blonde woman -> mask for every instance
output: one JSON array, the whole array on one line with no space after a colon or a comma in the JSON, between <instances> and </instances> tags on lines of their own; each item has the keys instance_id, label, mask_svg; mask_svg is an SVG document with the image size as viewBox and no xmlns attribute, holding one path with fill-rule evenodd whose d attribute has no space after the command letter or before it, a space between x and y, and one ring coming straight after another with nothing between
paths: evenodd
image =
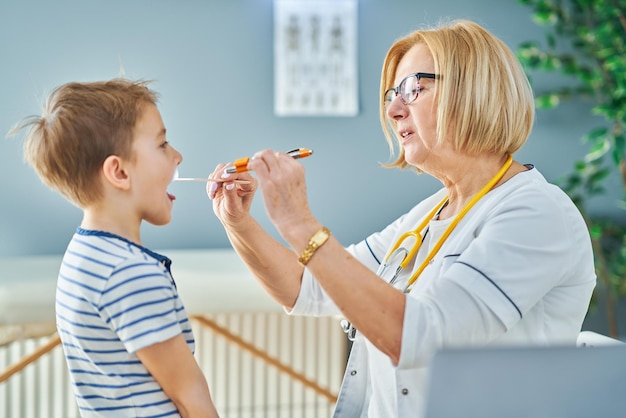
<instances>
[{"instance_id":1,"label":"blonde woman","mask_svg":"<svg viewBox=\"0 0 626 418\"><path fill-rule=\"evenodd\" d=\"M213 184L207 191L234 248L270 295L293 315L342 315L352 324L345 328L354 342L334 417L421 417L425 405L426 373L432 356L439 348L504 344L575 344L596 282L589 234L581 215L565 193L546 181L535 166L519 163L512 158L529 137L534 118L533 95L522 68L507 45L483 28L469 21L458 21L436 28L416 31L393 43L385 59L381 78L380 111L382 124L392 151L399 149L396 160L388 167L410 168L437 178L444 186L381 231L371 233L364 240L345 249L311 213L307 199L303 165L283 153L267 150L257 153L247 166L256 173L256 180L247 173L224 174L225 163L217 166L213 176L253 180L251 185ZM260 187L268 216L289 246L272 239L248 213L256 188ZM407 184L402 193L412 193Z\"/></svg>"}]
</instances>

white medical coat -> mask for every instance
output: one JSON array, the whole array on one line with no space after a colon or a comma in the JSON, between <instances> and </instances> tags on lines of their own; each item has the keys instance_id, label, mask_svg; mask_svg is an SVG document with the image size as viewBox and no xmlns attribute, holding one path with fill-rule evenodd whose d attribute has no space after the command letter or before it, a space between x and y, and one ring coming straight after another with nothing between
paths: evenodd
<instances>
[{"instance_id":1,"label":"white medical coat","mask_svg":"<svg viewBox=\"0 0 626 418\"><path fill-rule=\"evenodd\" d=\"M581 328L596 281L591 243L588 230L580 213L567 195L559 188L548 183L536 168L515 176L483 197L457 226L406 297L400 359L396 367L389 362L395 377L395 403L398 417L420 417L424 410L429 363L437 349L447 347L504 344L574 344ZM369 358L364 337L359 336L353 346L334 414L335 418L367 417L372 392L368 366ZM445 195L446 191L442 189L420 203L383 230L348 248L349 252L375 272L387 252L402 233L415 229L422 219ZM342 314L306 268L299 295L291 314L317 316ZM433 234L432 245L451 220L430 222L429 233ZM424 258L427 251L420 251L418 258ZM412 272L407 268L403 280ZM411 270L421 263L417 259Z\"/></svg>"}]
</instances>

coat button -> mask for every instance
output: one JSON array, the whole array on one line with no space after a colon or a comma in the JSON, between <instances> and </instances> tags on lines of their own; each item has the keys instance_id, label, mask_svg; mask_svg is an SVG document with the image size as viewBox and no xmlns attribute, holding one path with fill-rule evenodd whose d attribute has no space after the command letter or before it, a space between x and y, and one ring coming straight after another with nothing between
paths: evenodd
<instances>
[{"instance_id":1,"label":"coat button","mask_svg":"<svg viewBox=\"0 0 626 418\"><path fill-rule=\"evenodd\" d=\"M350 373L351 376L353 376L357 374L357 371L356 370L352 370Z\"/></svg>"},{"instance_id":2,"label":"coat button","mask_svg":"<svg viewBox=\"0 0 626 418\"><path fill-rule=\"evenodd\" d=\"M409 391L407 388L403 388L401 392L404 395L408 395Z\"/></svg>"}]
</instances>

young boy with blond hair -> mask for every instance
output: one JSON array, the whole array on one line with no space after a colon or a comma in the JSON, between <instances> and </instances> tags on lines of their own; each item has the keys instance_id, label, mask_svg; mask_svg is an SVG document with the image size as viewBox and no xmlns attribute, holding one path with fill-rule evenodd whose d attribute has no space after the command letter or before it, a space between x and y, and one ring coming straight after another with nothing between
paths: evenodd
<instances>
[{"instance_id":1,"label":"young boy with blond hair","mask_svg":"<svg viewBox=\"0 0 626 418\"><path fill-rule=\"evenodd\" d=\"M65 252L58 277L56 299L56 320L81 417L217 417L206 379L194 358L195 343L190 323L170 271L171 260L142 246L140 227L143 221L156 225L164 225L170 222L174 196L166 191L183 156L166 141L166 130L157 106L157 93L147 87L148 82L136 82L118 78L109 81L65 84L54 90L47 101L42 115L26 119L13 130L28 129L24 148L25 156L45 184L56 190L83 211L83 218Z\"/></svg>"}]
</instances>

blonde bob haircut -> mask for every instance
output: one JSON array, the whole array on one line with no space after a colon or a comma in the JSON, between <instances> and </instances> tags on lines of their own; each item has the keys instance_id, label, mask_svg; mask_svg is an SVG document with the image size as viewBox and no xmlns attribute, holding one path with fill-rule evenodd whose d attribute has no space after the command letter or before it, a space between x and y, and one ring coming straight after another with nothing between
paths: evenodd
<instances>
[{"instance_id":1,"label":"blonde bob haircut","mask_svg":"<svg viewBox=\"0 0 626 418\"><path fill-rule=\"evenodd\" d=\"M119 77L108 81L90 82L85 83L71 82L60 86L51 93L45 103L41 116L33 116L25 119L10 131L11 135L22 129L27 129L24 151L25 160L33 167L44 184L56 190L72 203L81 208L86 207L100 199L102 195L99 177L105 158L114 155L133 161L132 142L136 124L146 106L157 103L157 93L147 88L148 81L130 81Z\"/></svg>"},{"instance_id":2,"label":"blonde bob haircut","mask_svg":"<svg viewBox=\"0 0 626 418\"><path fill-rule=\"evenodd\" d=\"M408 51L417 44L424 44L429 49L434 61L434 71L439 77L434 81L437 130L437 142L450 141L456 151L471 154L489 153L504 154L513 154L525 143L531 131L534 120L534 99L530 85L521 65L511 50L499 39L477 24L466 20L457 20L438 27L415 31L398 40L390 47L385 58L381 76L380 95L380 118L392 159L397 145L400 153L395 161L383 166L407 168L404 153L397 136L396 121L387 117L383 101L385 91L392 88L399 62Z\"/></svg>"}]
</instances>

